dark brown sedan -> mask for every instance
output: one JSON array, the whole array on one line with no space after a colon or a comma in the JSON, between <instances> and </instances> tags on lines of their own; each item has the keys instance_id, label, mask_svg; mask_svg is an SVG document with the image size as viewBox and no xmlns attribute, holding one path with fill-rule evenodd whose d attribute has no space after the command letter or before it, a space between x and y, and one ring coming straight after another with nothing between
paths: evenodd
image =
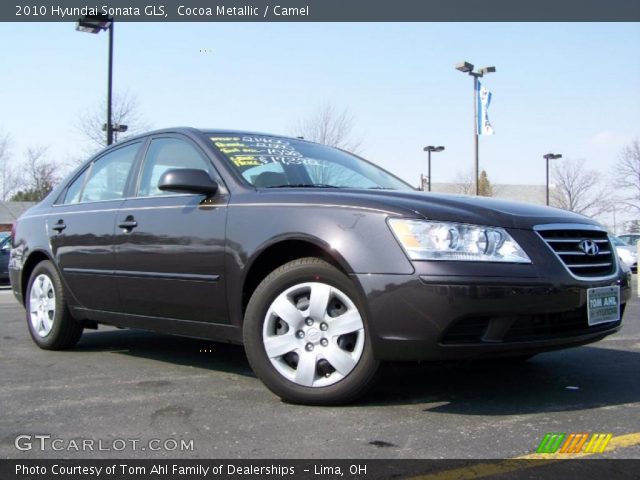
<instances>
[{"instance_id":1,"label":"dark brown sedan","mask_svg":"<svg viewBox=\"0 0 640 480\"><path fill-rule=\"evenodd\" d=\"M242 132L172 129L154 132L109 147L81 166L39 204L18 220L9 268L14 293L25 306L28 328L36 344L45 349L71 348L80 338L84 329L104 324L243 343L254 371L273 392L289 401L317 404L345 403L357 397L370 385L380 361L500 357L506 362L525 359L539 352L591 343L619 330L630 289L630 272L619 262L606 231L593 220L562 210L485 198L420 193L387 171L346 152L298 139Z\"/></svg>"}]
</instances>

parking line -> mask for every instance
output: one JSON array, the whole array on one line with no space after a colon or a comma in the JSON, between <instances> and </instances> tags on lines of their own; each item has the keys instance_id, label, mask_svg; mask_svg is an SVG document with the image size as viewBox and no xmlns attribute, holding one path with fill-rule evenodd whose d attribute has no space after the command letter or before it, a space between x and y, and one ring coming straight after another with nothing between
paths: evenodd
<instances>
[{"instance_id":1,"label":"parking line","mask_svg":"<svg viewBox=\"0 0 640 480\"><path fill-rule=\"evenodd\" d=\"M420 476L412 477L408 480L473 480L490 476L507 473L519 470L544 466L550 463L595 455L592 453L566 454L554 453L556 454L540 454L534 453L503 460L499 460L491 463L482 463L467 467L458 468ZM607 447L606 453L619 449L640 445L640 432L612 437ZM545 461L524 461L522 460L547 460Z\"/></svg>"}]
</instances>

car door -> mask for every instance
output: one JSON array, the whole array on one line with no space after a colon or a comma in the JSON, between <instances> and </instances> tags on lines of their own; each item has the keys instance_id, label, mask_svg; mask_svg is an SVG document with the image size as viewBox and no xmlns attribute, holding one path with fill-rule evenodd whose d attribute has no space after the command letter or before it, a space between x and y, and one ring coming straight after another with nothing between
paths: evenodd
<instances>
[{"instance_id":1,"label":"car door","mask_svg":"<svg viewBox=\"0 0 640 480\"><path fill-rule=\"evenodd\" d=\"M117 211L123 201L125 193L141 142L134 142L111 150L94 160L70 182L63 196L48 213L47 227L53 254L72 295L80 306L93 310L118 311L120 306L114 274L115 265L114 248L114 230Z\"/></svg>"},{"instance_id":2,"label":"car door","mask_svg":"<svg viewBox=\"0 0 640 480\"><path fill-rule=\"evenodd\" d=\"M129 198L121 205L117 218L116 245L117 284L124 312L128 314L212 323L228 323L224 271L225 228L228 193L207 155L194 143L186 137L175 135L163 135L152 138L140 167L135 197ZM218 193L210 198L195 194L179 194L158 190L158 180L165 171L178 168L195 168L205 170L220 186Z\"/></svg>"}]
</instances>

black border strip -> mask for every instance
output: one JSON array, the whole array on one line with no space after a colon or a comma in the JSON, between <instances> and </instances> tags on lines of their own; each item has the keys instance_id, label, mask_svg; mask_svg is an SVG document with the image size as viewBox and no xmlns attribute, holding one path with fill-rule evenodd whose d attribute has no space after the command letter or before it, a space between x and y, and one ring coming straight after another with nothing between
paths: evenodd
<instances>
[{"instance_id":1,"label":"black border strip","mask_svg":"<svg viewBox=\"0 0 640 480\"><path fill-rule=\"evenodd\" d=\"M214 2L203 0L168 0L154 4L146 0L81 1L77 0L19 0L14 2L0 1L0 22L53 22L58 21L75 22L81 15L69 9L83 9L90 14L112 14L116 21L157 22L396 22L640 22L640 3L636 0L583 0L577 1L555 0L378 0L218 0ZM288 15L282 15L289 8L297 9Z\"/></svg>"},{"instance_id":2,"label":"black border strip","mask_svg":"<svg viewBox=\"0 0 640 480\"><path fill-rule=\"evenodd\" d=\"M348 460L289 460L271 459L249 460L206 459L200 460L173 460L169 459L147 460L114 459L108 460L68 460L0 460L0 477L4 480L50 479L61 480L118 479L137 480L151 478L155 480L214 479L240 478L244 480L297 479L327 480L335 478L372 480L376 479L447 480L454 478L464 478L468 480L479 478L498 478L502 480L529 479L578 479L583 480L607 478L616 478L616 480L637 479L640 473L640 460L567 460L551 459L547 460L515 459L479 460L362 460L358 459ZM143 467L147 474L123 473L122 464L128 468ZM77 469L75 474L54 474L55 465L59 469ZM191 468L192 475L178 474L174 466ZM167 469L151 474L153 465ZM40 474L26 473L35 468L40 468ZM109 468L115 468L114 474L108 475ZM96 475L96 468L101 468L100 475Z\"/></svg>"}]
</instances>

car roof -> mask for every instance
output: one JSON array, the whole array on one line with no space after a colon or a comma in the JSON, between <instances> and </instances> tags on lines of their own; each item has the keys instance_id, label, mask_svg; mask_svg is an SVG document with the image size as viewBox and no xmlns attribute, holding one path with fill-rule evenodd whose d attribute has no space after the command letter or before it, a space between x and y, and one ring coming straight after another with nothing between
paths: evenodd
<instances>
[{"instance_id":1,"label":"car roof","mask_svg":"<svg viewBox=\"0 0 640 480\"><path fill-rule=\"evenodd\" d=\"M242 135L263 136L284 138L312 143L316 143L306 139L284 135L271 133L243 130L216 128L205 128L183 127L175 127L159 129L142 133L140 134L126 139L127 141L154 135L166 133L181 133L188 136L199 135Z\"/></svg>"}]
</instances>

